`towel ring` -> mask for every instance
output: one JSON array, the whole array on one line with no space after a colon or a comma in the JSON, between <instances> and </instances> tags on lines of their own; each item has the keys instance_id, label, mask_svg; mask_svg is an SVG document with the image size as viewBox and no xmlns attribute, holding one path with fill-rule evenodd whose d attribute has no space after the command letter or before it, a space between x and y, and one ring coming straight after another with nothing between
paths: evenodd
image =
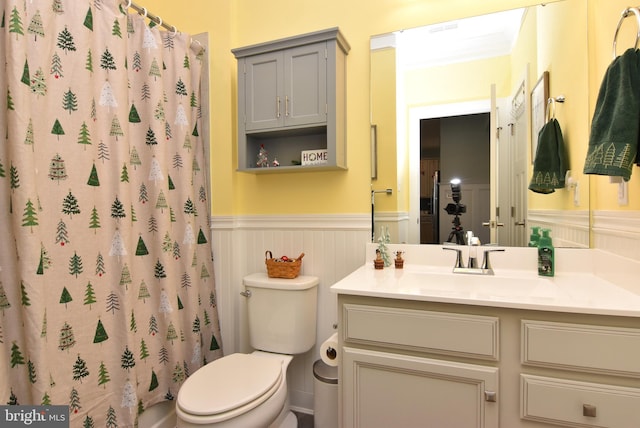
<instances>
[{"instance_id":1,"label":"towel ring","mask_svg":"<svg viewBox=\"0 0 640 428\"><path fill-rule=\"evenodd\" d=\"M556 115L555 116L556 108L556 103L564 103L565 101L565 95L561 95L557 97L549 97L547 101L547 108L545 117L547 122L552 121L550 120L555 119Z\"/></svg>"},{"instance_id":2,"label":"towel ring","mask_svg":"<svg viewBox=\"0 0 640 428\"><path fill-rule=\"evenodd\" d=\"M640 41L640 10L636 7L630 7L623 10L620 18L614 35L613 46L613 59L617 58L616 50L617 40L618 34L624 20L633 13L636 17L637 27L636 39L634 47L637 49Z\"/></svg>"}]
</instances>

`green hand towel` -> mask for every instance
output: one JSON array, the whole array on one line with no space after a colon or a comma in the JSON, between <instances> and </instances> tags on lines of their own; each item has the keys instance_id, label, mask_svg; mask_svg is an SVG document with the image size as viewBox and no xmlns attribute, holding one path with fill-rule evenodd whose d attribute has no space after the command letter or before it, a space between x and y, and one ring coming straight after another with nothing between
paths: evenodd
<instances>
[{"instance_id":1,"label":"green hand towel","mask_svg":"<svg viewBox=\"0 0 640 428\"><path fill-rule=\"evenodd\" d=\"M638 149L638 141L640 133L640 51L636 49L629 49L612 61L605 74L598 96L592 124L588 150L584 168L584 174L595 174L622 177L625 181L629 180Z\"/></svg>"},{"instance_id":2,"label":"green hand towel","mask_svg":"<svg viewBox=\"0 0 640 428\"><path fill-rule=\"evenodd\" d=\"M552 193L558 188L563 188L565 185L565 177L567 169L565 162L565 152L563 136L560 126L557 120L553 118L543 126L538 135L538 143L535 157L532 177L528 189L534 192L545 194Z\"/></svg>"}]
</instances>

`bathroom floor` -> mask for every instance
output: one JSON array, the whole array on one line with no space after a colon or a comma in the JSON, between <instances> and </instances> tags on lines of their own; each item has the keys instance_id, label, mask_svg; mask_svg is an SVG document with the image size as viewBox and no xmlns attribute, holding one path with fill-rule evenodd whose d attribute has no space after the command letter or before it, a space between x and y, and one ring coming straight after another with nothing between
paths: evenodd
<instances>
[{"instance_id":1,"label":"bathroom floor","mask_svg":"<svg viewBox=\"0 0 640 428\"><path fill-rule=\"evenodd\" d=\"M298 428L313 428L314 426L314 422L313 415L308 414L294 411L293 413L295 414L298 420Z\"/></svg>"}]
</instances>

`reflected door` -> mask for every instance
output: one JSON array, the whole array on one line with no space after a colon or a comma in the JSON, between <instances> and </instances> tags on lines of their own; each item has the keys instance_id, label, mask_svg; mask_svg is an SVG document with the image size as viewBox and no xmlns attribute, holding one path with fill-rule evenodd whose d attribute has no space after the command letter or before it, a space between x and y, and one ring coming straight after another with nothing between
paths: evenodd
<instances>
[{"instance_id":1,"label":"reflected door","mask_svg":"<svg viewBox=\"0 0 640 428\"><path fill-rule=\"evenodd\" d=\"M501 104L505 101L497 99L496 92L496 87L493 83L491 90L490 131L490 155L491 163L490 176L489 219L482 222L483 227L489 228L490 242L495 244L506 245L505 240L509 239L505 233L503 220L504 214L505 195L507 195L509 190L510 182L505 174L508 170L508 164L505 165L504 151L506 147L504 140L504 131L502 126L504 110Z\"/></svg>"},{"instance_id":2,"label":"reflected door","mask_svg":"<svg viewBox=\"0 0 640 428\"><path fill-rule=\"evenodd\" d=\"M527 226L526 222L527 204L529 136L529 110L527 101L528 87L527 71L512 99L512 123L510 135L512 175L513 179L512 186L512 206L510 213L509 226L511 230L511 246L527 246Z\"/></svg>"}]
</instances>

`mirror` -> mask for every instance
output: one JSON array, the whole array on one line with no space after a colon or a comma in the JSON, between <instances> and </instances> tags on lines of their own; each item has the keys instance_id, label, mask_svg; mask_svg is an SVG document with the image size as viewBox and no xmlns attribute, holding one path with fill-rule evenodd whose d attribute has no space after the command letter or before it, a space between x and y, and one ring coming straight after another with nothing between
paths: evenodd
<instances>
[{"instance_id":1,"label":"mirror","mask_svg":"<svg viewBox=\"0 0 640 428\"><path fill-rule=\"evenodd\" d=\"M460 231L472 231L485 244L526 246L532 225L551 229L555 246L589 248L589 180L582 173L589 132L588 89L587 6L582 0L563 0L552 3L372 36L371 41L371 108L373 164L376 173L372 180L372 225L376 240L382 228L388 228L391 241L397 243L429 243L454 242ZM565 102L552 102L548 110L561 124L572 184L549 194L537 194L527 190L533 169L541 105L532 110L531 92L546 94L548 98L559 99L563 95ZM456 177L461 180L461 200L454 203L449 182ZM452 202L459 207L445 210ZM439 173L439 185L433 180Z\"/></svg>"}]
</instances>

